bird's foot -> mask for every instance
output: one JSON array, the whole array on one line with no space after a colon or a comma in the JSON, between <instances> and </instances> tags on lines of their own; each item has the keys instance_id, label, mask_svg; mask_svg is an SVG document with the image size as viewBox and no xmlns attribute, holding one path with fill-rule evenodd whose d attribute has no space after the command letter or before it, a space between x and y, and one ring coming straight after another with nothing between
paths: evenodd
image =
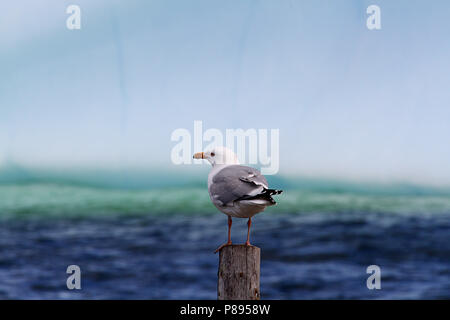
<instances>
[{"instance_id":1,"label":"bird's foot","mask_svg":"<svg viewBox=\"0 0 450 320\"><path fill-rule=\"evenodd\" d=\"M215 253L219 252L223 247L231 245L233 243L230 241L228 242L223 244L217 248L214 252Z\"/></svg>"},{"instance_id":2,"label":"bird's foot","mask_svg":"<svg viewBox=\"0 0 450 320\"><path fill-rule=\"evenodd\" d=\"M251 245L249 241L246 241L245 246L254 246L252 245Z\"/></svg>"}]
</instances>

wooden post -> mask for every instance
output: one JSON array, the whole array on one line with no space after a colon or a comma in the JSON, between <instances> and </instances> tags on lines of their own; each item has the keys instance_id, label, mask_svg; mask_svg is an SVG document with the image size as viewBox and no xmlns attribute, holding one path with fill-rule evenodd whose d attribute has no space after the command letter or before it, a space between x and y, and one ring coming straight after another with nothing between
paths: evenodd
<instances>
[{"instance_id":1,"label":"wooden post","mask_svg":"<svg viewBox=\"0 0 450 320\"><path fill-rule=\"evenodd\" d=\"M219 256L218 283L218 300L260 300L260 248L254 246L238 245L224 246L220 251Z\"/></svg>"}]
</instances>

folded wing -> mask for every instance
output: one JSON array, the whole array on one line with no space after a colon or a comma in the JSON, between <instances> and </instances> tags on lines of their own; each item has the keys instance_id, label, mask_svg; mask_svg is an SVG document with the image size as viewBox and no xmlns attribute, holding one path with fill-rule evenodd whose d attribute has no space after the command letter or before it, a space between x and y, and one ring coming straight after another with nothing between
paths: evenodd
<instances>
[{"instance_id":1,"label":"folded wing","mask_svg":"<svg viewBox=\"0 0 450 320\"><path fill-rule=\"evenodd\" d=\"M238 165L226 166L213 177L210 189L211 196L215 202L222 206L228 205L232 205L234 201L257 199L264 199L269 201L275 203L271 197L271 195L281 193L281 191L268 189L268 184L266 178L257 170L250 167Z\"/></svg>"}]
</instances>

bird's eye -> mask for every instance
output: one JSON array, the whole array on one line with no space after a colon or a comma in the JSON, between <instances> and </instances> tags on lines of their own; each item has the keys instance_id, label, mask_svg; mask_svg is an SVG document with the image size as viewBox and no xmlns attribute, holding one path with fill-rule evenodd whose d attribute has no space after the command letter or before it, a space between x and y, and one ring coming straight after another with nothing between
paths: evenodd
<instances>
[{"instance_id":1,"label":"bird's eye","mask_svg":"<svg viewBox=\"0 0 450 320\"><path fill-rule=\"evenodd\" d=\"M213 152L211 152L211 156L214 157L215 155L215 153Z\"/></svg>"}]
</instances>

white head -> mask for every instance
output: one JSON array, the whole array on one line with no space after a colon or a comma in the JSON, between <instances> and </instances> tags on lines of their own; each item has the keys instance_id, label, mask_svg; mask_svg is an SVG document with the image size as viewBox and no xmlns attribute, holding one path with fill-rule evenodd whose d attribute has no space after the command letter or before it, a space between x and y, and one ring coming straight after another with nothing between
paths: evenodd
<instances>
[{"instance_id":1,"label":"white head","mask_svg":"<svg viewBox=\"0 0 450 320\"><path fill-rule=\"evenodd\" d=\"M219 165L230 165L239 164L238 158L235 153L231 150L225 147L216 147L210 151L195 153L193 158L198 159L205 159L210 162L212 166Z\"/></svg>"}]
</instances>

